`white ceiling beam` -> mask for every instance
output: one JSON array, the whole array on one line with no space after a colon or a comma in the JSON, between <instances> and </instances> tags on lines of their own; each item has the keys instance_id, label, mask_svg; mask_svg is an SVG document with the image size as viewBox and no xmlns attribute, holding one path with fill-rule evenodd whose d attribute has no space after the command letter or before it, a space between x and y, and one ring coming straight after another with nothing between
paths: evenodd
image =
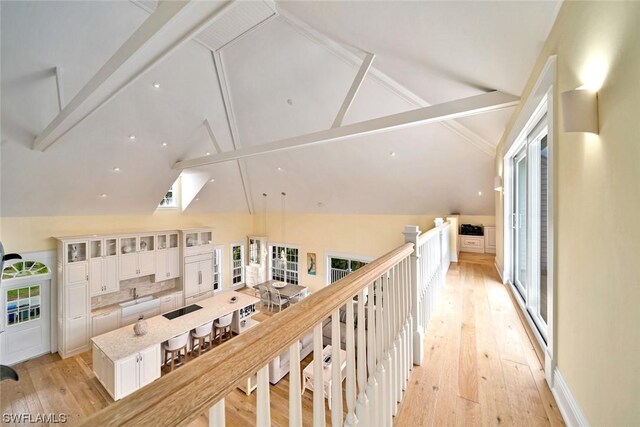
<instances>
[{"instance_id":1,"label":"white ceiling beam","mask_svg":"<svg viewBox=\"0 0 640 427\"><path fill-rule=\"evenodd\" d=\"M340 109L331 127L332 128L336 128L342 126L343 121L356 96L358 91L362 84L370 68L375 57L375 55L371 53L367 53L342 104Z\"/></svg>"},{"instance_id":2,"label":"white ceiling beam","mask_svg":"<svg viewBox=\"0 0 640 427\"><path fill-rule=\"evenodd\" d=\"M222 151L217 140L215 136L208 120L209 119L205 119L204 124L216 152L217 153L221 153Z\"/></svg>"},{"instance_id":3,"label":"white ceiling beam","mask_svg":"<svg viewBox=\"0 0 640 427\"><path fill-rule=\"evenodd\" d=\"M44 151L82 121L100 108L117 94L177 48L190 40L225 10L233 2L181 0L179 1L162 1L156 10L114 54L62 110L35 140L33 150Z\"/></svg>"},{"instance_id":4,"label":"white ceiling beam","mask_svg":"<svg viewBox=\"0 0 640 427\"><path fill-rule=\"evenodd\" d=\"M497 91L404 112L321 131L235 150L212 156L206 156L177 162L173 168L178 170L235 160L286 150L299 148L378 133L385 131L430 123L435 123L515 106L520 101L518 97Z\"/></svg>"}]
</instances>

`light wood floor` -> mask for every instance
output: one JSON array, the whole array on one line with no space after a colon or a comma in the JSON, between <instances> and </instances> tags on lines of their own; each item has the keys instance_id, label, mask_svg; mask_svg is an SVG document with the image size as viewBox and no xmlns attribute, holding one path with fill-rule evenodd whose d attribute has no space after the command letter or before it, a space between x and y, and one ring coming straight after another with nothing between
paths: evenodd
<instances>
[{"instance_id":1,"label":"light wood floor","mask_svg":"<svg viewBox=\"0 0 640 427\"><path fill-rule=\"evenodd\" d=\"M422 366L414 368L407 393L396 420L397 426L510 425L563 425L558 409L544 378L544 374L528 337L506 290L498 280L491 255L463 254L459 264L452 264L446 284L426 335L425 360ZM70 425L110 404L112 400L91 372L91 352L86 352L62 361L57 354L43 356L17 365L20 382L5 381L0 384L0 412L5 413L67 413ZM226 398L227 426L249 426L255 423L255 392L248 397L237 389ZM274 426L288 426L288 374L275 386L271 387L271 412ZM303 394L304 425L311 425L312 392ZM190 425L195 426L208 426L207 415L203 414ZM313 359L311 354L302 363L302 369ZM259 313L259 320L272 314Z\"/></svg>"}]
</instances>

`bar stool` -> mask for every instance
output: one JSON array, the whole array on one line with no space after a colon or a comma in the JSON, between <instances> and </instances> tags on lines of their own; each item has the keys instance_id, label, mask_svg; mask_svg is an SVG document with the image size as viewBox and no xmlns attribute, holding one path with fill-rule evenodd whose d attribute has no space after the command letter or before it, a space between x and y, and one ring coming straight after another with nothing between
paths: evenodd
<instances>
[{"instance_id":1,"label":"bar stool","mask_svg":"<svg viewBox=\"0 0 640 427\"><path fill-rule=\"evenodd\" d=\"M184 357L186 360L187 346L189 339L189 332L186 332L178 336L171 338L163 344L164 350L164 361L165 367L169 362L166 355L171 354L170 365L170 371L173 370L176 358L179 361L182 351L184 351ZM184 360L179 364L184 364Z\"/></svg>"},{"instance_id":2,"label":"bar stool","mask_svg":"<svg viewBox=\"0 0 640 427\"><path fill-rule=\"evenodd\" d=\"M213 323L214 327L214 339L217 334L220 343L222 343L224 335L227 335L227 329L228 331L228 338L231 338L231 324L233 313L230 313L218 319Z\"/></svg>"},{"instance_id":3,"label":"bar stool","mask_svg":"<svg viewBox=\"0 0 640 427\"><path fill-rule=\"evenodd\" d=\"M191 331L191 351L192 357L195 350L195 346L196 340L198 343L198 355L200 355L203 350L206 351L211 347L212 341L212 331L213 321L211 321L205 324L204 324L197 327ZM209 341L209 345L207 345L207 338Z\"/></svg>"}]
</instances>

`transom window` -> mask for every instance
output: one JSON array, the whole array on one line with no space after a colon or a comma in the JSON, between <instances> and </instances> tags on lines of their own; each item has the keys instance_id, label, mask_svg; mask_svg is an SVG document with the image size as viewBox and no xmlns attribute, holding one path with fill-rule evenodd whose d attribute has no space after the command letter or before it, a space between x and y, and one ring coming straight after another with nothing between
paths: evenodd
<instances>
[{"instance_id":1,"label":"transom window","mask_svg":"<svg viewBox=\"0 0 640 427\"><path fill-rule=\"evenodd\" d=\"M271 246L270 254L271 266L271 279L294 284L298 284L299 278L299 249L288 246L279 245Z\"/></svg>"}]
</instances>

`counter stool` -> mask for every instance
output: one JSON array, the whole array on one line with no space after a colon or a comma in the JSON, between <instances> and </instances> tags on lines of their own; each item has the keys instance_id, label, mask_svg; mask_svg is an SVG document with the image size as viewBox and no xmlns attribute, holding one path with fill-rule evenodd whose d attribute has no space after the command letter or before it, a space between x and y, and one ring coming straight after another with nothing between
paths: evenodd
<instances>
[{"instance_id":1,"label":"counter stool","mask_svg":"<svg viewBox=\"0 0 640 427\"><path fill-rule=\"evenodd\" d=\"M212 332L213 320L207 323L197 327L191 331L191 351L192 357L195 350L196 340L198 344L198 355L200 355L202 351L206 351L211 347L212 341ZM209 340L208 345L207 344L207 339Z\"/></svg>"},{"instance_id":2,"label":"counter stool","mask_svg":"<svg viewBox=\"0 0 640 427\"><path fill-rule=\"evenodd\" d=\"M165 366L170 362L170 371L172 371L174 367L176 359L179 361L182 351L184 351L184 358L186 360L187 346L189 339L189 332L186 332L178 336L171 338L163 344L164 350L164 356L163 358ZM171 361L167 360L167 356L170 352ZM179 363L184 365L185 360Z\"/></svg>"},{"instance_id":3,"label":"counter stool","mask_svg":"<svg viewBox=\"0 0 640 427\"><path fill-rule=\"evenodd\" d=\"M233 313L230 313L218 319L213 323L214 327L214 339L217 334L220 344L223 340L223 336L227 335L228 330L228 338L231 338L231 324Z\"/></svg>"}]
</instances>

